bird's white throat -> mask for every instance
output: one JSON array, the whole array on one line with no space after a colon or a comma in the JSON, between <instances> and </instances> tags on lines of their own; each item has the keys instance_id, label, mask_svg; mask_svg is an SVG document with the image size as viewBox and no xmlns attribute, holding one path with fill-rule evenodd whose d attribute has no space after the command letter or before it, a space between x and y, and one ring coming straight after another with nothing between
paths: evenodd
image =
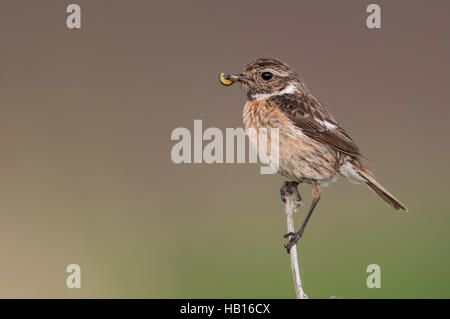
<instances>
[{"instance_id":1,"label":"bird's white throat","mask_svg":"<svg viewBox=\"0 0 450 319\"><path fill-rule=\"evenodd\" d=\"M292 84L289 84L287 87L280 91L271 93L263 94L255 94L251 96L252 100L255 101L266 99L273 96L277 96L286 94L290 94L294 93L298 90L296 85Z\"/></svg>"}]
</instances>

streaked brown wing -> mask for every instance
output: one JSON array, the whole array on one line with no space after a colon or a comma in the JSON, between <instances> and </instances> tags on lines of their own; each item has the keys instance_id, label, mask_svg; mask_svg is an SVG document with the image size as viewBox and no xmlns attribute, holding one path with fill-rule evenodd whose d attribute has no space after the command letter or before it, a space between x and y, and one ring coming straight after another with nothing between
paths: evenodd
<instances>
[{"instance_id":1,"label":"streaked brown wing","mask_svg":"<svg viewBox=\"0 0 450 319\"><path fill-rule=\"evenodd\" d=\"M290 119L302 130L302 132L306 135L314 139L322 142L344 153L349 154L355 156L361 156L360 152L357 146L347 134L338 126L332 129L328 129L321 125L315 121L308 118L295 117Z\"/></svg>"},{"instance_id":2,"label":"streaked brown wing","mask_svg":"<svg viewBox=\"0 0 450 319\"><path fill-rule=\"evenodd\" d=\"M293 94L286 94L280 96L272 97L273 101L282 112L297 126L301 129L302 133L333 148L350 155L358 157L362 157L359 149L345 130L339 126L330 113L326 111L318 101L311 97L307 96L300 97ZM327 127L318 121L327 122L334 127Z\"/></svg>"}]
</instances>

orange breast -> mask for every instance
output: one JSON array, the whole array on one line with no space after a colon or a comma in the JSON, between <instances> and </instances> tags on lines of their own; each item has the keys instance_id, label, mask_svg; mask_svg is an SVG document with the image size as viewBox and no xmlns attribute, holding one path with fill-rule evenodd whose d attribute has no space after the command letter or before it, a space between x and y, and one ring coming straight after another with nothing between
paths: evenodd
<instances>
[{"instance_id":1,"label":"orange breast","mask_svg":"<svg viewBox=\"0 0 450 319\"><path fill-rule=\"evenodd\" d=\"M292 123L274 104L268 103L266 99L262 100L254 101L249 101L245 104L243 112L243 119L246 129L252 127L256 129L273 127L282 130L288 130L292 128Z\"/></svg>"}]
</instances>

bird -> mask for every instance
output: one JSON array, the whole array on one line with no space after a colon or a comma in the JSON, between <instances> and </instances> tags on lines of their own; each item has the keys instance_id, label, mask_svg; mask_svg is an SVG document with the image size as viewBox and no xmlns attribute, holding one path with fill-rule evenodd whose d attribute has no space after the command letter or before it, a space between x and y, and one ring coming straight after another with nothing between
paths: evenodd
<instances>
[{"instance_id":1,"label":"bird","mask_svg":"<svg viewBox=\"0 0 450 319\"><path fill-rule=\"evenodd\" d=\"M239 83L245 92L247 100L243 109L243 122L247 131L251 128L257 130L264 128L279 128L279 163L276 171L287 179L280 188L281 198L285 203L287 194L296 195L297 201L301 203L302 198L298 190L298 184L305 183L312 185L312 201L305 218L298 232L290 232L283 236L290 239L285 246L288 253L302 236L313 212L322 195L322 188L341 176L356 184L365 184L388 204L398 211L407 211L407 208L376 180L374 175L365 164L366 157L362 153L349 134L320 101L313 96L303 80L299 76L289 65L278 59L268 56L264 56L247 64L240 73L220 74L220 82L224 85L230 85L234 83ZM257 137L249 135L250 143L257 145Z\"/></svg>"}]
</instances>

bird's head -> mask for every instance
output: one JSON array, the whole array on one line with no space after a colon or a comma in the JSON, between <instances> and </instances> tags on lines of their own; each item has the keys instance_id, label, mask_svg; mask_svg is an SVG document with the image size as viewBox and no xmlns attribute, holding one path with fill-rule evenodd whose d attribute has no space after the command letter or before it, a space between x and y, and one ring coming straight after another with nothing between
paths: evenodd
<instances>
[{"instance_id":1,"label":"bird's head","mask_svg":"<svg viewBox=\"0 0 450 319\"><path fill-rule=\"evenodd\" d=\"M262 57L246 65L243 69L241 73L222 75L221 79L221 83L225 85L230 85L235 82L239 82L246 93L249 100L256 100L267 97L287 93L293 93L297 91L306 90L304 83L299 78L295 71L282 61L271 57Z\"/></svg>"}]
</instances>

